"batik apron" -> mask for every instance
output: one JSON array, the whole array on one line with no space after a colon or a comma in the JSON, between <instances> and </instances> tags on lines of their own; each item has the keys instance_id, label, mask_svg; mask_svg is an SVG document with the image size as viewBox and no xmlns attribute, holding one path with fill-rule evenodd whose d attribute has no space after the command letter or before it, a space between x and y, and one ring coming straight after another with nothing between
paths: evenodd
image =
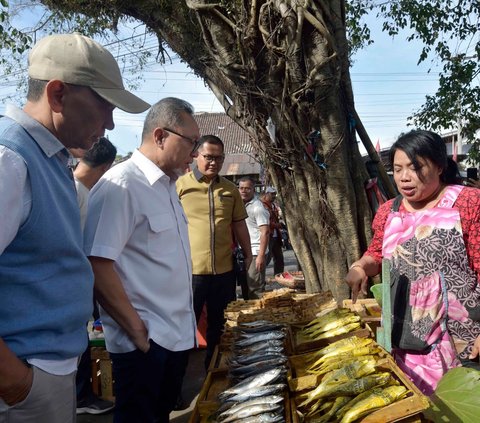
<instances>
[{"instance_id":1,"label":"batik apron","mask_svg":"<svg viewBox=\"0 0 480 423\"><path fill-rule=\"evenodd\" d=\"M480 334L480 287L475 274L469 266L462 231L459 213L454 204L463 187L456 185L448 187L439 202L434 208L417 212L399 211L400 197L395 202L385 224L382 254L384 258L391 261L392 323L392 353L399 366L426 395L431 394L442 376L449 369L460 365L460 359L468 359L475 340Z\"/></svg>"}]
</instances>

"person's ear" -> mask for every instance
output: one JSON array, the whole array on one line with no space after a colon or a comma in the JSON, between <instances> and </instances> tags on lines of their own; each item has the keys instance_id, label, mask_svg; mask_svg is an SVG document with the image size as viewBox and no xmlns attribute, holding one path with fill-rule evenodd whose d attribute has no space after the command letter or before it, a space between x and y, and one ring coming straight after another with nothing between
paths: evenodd
<instances>
[{"instance_id":1,"label":"person's ear","mask_svg":"<svg viewBox=\"0 0 480 423\"><path fill-rule=\"evenodd\" d=\"M159 146L163 145L166 134L164 130L162 128L158 127L153 131L153 134L154 142Z\"/></svg>"},{"instance_id":2,"label":"person's ear","mask_svg":"<svg viewBox=\"0 0 480 423\"><path fill-rule=\"evenodd\" d=\"M51 109L57 113L61 113L64 107L65 97L67 95L68 87L65 83L59 80L52 80L47 83L45 88L47 99Z\"/></svg>"}]
</instances>

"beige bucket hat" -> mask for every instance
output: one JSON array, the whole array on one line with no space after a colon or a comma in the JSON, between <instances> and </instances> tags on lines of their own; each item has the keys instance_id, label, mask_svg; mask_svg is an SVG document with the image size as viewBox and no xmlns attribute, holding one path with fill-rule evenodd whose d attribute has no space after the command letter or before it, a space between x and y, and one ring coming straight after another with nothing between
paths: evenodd
<instances>
[{"instance_id":1,"label":"beige bucket hat","mask_svg":"<svg viewBox=\"0 0 480 423\"><path fill-rule=\"evenodd\" d=\"M60 34L48 36L40 40L30 51L28 73L30 78L49 81L55 79L71 84L89 87L111 104L127 112L134 113L141 113L148 109L150 105L125 89L119 67L113 55L97 42L78 33Z\"/></svg>"}]
</instances>

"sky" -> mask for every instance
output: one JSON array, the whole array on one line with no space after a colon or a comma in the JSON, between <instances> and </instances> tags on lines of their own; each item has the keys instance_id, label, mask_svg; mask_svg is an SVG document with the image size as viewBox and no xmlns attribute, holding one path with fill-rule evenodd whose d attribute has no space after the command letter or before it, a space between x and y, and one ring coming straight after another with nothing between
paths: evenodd
<instances>
[{"instance_id":1,"label":"sky","mask_svg":"<svg viewBox=\"0 0 480 423\"><path fill-rule=\"evenodd\" d=\"M422 45L418 43L405 41L405 34L393 38L381 32L379 20L369 19L369 26L375 43L356 53L354 57L351 75L357 112L375 146L378 141L381 148L387 148L398 138L399 134L410 129L407 118L422 105L427 94L434 94L438 86L438 70L433 70L431 61L417 65ZM148 102L155 102L166 96L178 96L190 102L195 108L195 112L224 112L223 108L205 84L191 72L188 67L177 59L171 64L163 65L154 65L144 76L146 81L135 93ZM116 111L114 116L116 120L116 127L108 137L122 149L130 151L139 145L144 114L138 115L130 115L121 111ZM359 147L361 152L366 153L360 142Z\"/></svg>"},{"instance_id":2,"label":"sky","mask_svg":"<svg viewBox=\"0 0 480 423\"><path fill-rule=\"evenodd\" d=\"M407 117L421 106L427 94L434 94L438 85L438 69L433 68L430 61L417 65L421 47L418 43L405 41L406 33L393 38L381 32L379 19L370 18L368 22L375 43L356 53L351 71L356 109L374 145L378 142L382 149L390 146L401 132L411 129L407 125ZM188 67L172 54L172 62L162 65L153 63L147 67L142 76L144 81L133 92L150 104L168 96L176 96L189 101L194 107L196 112L224 112L223 108L201 79L197 78ZM114 113L115 129L106 134L117 147L119 154L124 155L139 147L143 123L146 113L135 115L116 109ZM0 99L15 93L17 89L14 84L5 82L3 77L0 73ZM156 40L152 38L146 43L153 48ZM21 106L21 101L17 96L13 102ZM5 102L0 107L0 114L5 110ZM365 149L359 144L360 149L363 154Z\"/></svg>"}]
</instances>

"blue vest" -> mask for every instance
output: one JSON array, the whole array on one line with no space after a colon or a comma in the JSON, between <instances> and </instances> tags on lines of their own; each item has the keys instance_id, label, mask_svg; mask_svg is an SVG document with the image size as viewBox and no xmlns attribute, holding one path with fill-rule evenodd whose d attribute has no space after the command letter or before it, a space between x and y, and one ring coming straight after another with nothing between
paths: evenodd
<instances>
[{"instance_id":1,"label":"blue vest","mask_svg":"<svg viewBox=\"0 0 480 423\"><path fill-rule=\"evenodd\" d=\"M83 251L79 209L76 199L74 181L70 169L55 155L48 158L36 142L19 124L8 118L0 118L0 143L21 156L27 165L29 182L31 186L32 198L31 211L26 221L21 225L15 238L0 256L0 337L20 359L36 358L58 360L79 356L87 347L86 324L92 312L93 278L91 267ZM2 221L2 226L10 223Z\"/></svg>"}]
</instances>

